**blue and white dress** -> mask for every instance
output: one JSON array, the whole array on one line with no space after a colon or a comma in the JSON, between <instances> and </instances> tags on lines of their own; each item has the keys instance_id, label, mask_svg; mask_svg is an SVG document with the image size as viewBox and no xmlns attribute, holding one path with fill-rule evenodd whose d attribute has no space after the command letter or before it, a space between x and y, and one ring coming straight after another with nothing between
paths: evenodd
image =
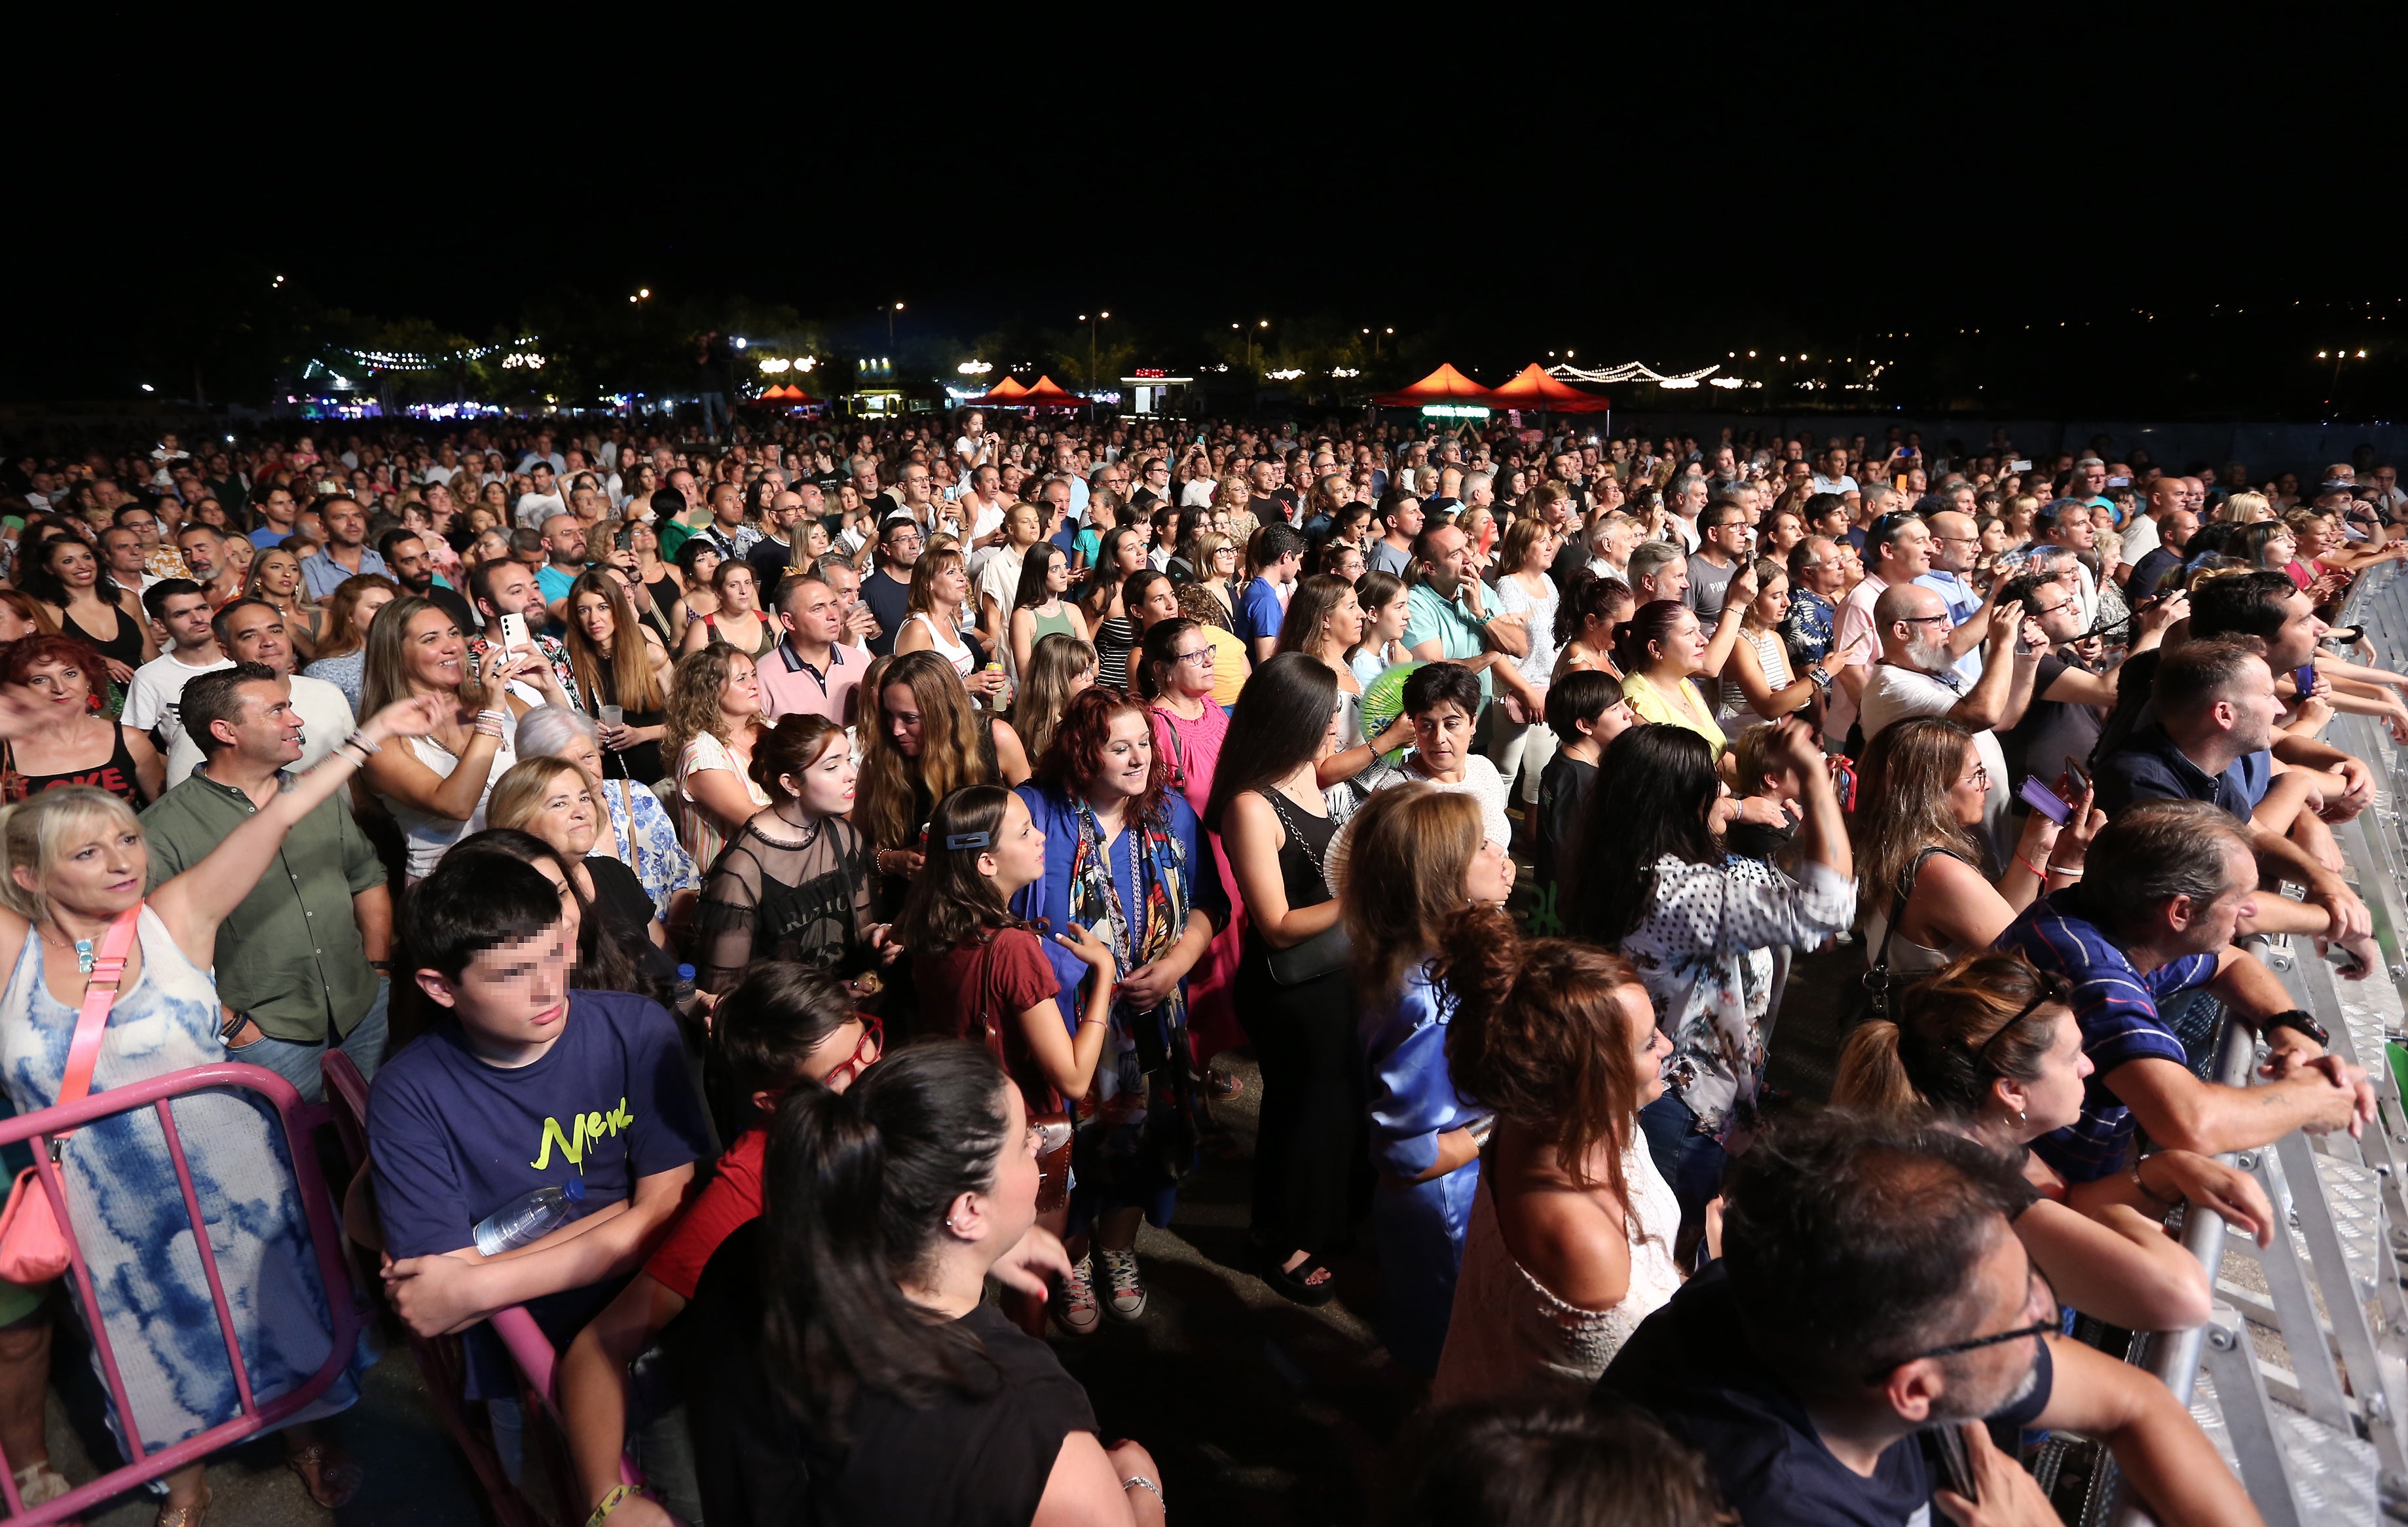
<instances>
[{"instance_id":1,"label":"blue and white dress","mask_svg":"<svg viewBox=\"0 0 2408 1527\"><path fill-rule=\"evenodd\" d=\"M637 782L622 792L618 781L605 781L599 790L619 842L629 847L632 867L654 905L656 917L666 920L672 896L679 891L698 891L703 878L695 861L680 841L670 816L650 788Z\"/></svg>"},{"instance_id":2,"label":"blue and white dress","mask_svg":"<svg viewBox=\"0 0 2408 1527\"><path fill-rule=\"evenodd\" d=\"M61 1163L70 1223L91 1271L105 1324L144 1445L153 1452L239 1416L237 1391L182 1196L156 1113L148 1107L85 1125L65 1143ZM302 1387L326 1361L333 1323L297 1186L272 1108L246 1091L216 1091L182 1096L171 1105L256 1399L261 1404ZM155 912L145 906L137 921L144 965L136 983L116 1000L94 1072L93 1094L228 1057L219 1035L220 1004L212 978L188 962ZM58 1096L79 1013L53 997L43 981L38 936L30 929L0 1006L0 1078L21 1116L52 1105ZM355 1364L295 1421L347 1408L357 1397Z\"/></svg>"}]
</instances>

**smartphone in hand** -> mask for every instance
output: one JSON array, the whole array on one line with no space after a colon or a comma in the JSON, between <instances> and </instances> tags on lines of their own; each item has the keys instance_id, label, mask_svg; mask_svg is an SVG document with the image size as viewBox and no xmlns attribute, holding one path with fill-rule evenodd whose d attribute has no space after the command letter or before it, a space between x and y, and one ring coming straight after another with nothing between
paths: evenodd
<instances>
[{"instance_id":1,"label":"smartphone in hand","mask_svg":"<svg viewBox=\"0 0 2408 1527\"><path fill-rule=\"evenodd\" d=\"M2019 796L2032 808L2062 827L2071 821L2071 806L2034 775L2028 775L2019 791Z\"/></svg>"}]
</instances>

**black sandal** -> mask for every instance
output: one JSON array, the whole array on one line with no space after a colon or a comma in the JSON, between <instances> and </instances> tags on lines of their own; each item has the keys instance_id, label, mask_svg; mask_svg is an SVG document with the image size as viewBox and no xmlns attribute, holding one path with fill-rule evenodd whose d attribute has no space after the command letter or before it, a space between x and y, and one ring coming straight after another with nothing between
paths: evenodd
<instances>
[{"instance_id":1,"label":"black sandal","mask_svg":"<svg viewBox=\"0 0 2408 1527\"><path fill-rule=\"evenodd\" d=\"M1318 1257L1310 1254L1293 1269L1283 1269L1280 1264L1284 1259L1264 1251L1261 1275L1268 1285L1283 1297L1304 1307L1316 1308L1326 1306L1336 1297L1335 1274ZM1326 1275L1319 1284L1309 1281L1316 1272Z\"/></svg>"}]
</instances>

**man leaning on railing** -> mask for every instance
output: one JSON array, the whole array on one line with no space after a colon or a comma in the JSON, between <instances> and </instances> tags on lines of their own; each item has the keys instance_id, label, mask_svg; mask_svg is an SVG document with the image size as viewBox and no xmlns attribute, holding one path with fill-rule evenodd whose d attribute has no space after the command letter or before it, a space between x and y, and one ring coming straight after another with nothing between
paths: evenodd
<instances>
[{"instance_id":1,"label":"man leaning on railing","mask_svg":"<svg viewBox=\"0 0 2408 1527\"><path fill-rule=\"evenodd\" d=\"M2081 1120L2033 1147L2070 1181L2095 1180L2131 1170L2130 1149L2136 1126L2158 1145L2213 1154L2266 1145L2295 1130L2358 1132L2374 1115L2374 1095L2361 1070L2324 1052L2324 1032L2312 1016L2294 1008L2277 977L2231 941L2256 915L2259 874L2246 830L2229 812L2206 801L2156 801L2131 806L2106 827L2089 849L2084 883L2034 902L1996 942L2073 984L2073 1009L2094 1066ZM2202 985L2272 1049L2260 1086L2239 1088L2203 1082L2188 1069L2182 1043L2160 1016L2160 1004Z\"/></svg>"}]
</instances>

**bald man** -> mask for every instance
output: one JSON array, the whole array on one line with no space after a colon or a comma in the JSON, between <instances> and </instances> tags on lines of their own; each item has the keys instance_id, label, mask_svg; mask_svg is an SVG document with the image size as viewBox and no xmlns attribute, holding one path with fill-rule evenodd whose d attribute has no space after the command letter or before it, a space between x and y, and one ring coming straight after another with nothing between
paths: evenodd
<instances>
[{"instance_id":1,"label":"bald man","mask_svg":"<svg viewBox=\"0 0 2408 1527\"><path fill-rule=\"evenodd\" d=\"M2160 478L2147 486L2143 508L2121 533L2121 563L2112 575L2118 582L2128 577L2131 567L2161 543L2161 523L2166 514L2176 508L2187 508L2185 478Z\"/></svg>"},{"instance_id":2,"label":"bald man","mask_svg":"<svg viewBox=\"0 0 2408 1527\"><path fill-rule=\"evenodd\" d=\"M2011 728L2022 720L2031 697L2040 659L2049 642L2037 624L2025 640L2023 606L1993 607L1987 621L1982 678L1968 688L1959 686L1947 639L1952 625L1941 593L1914 581L1892 583L1874 601L1872 617L1882 654L1865 680L1858 719L1867 743L1895 722L1925 716L1942 717L1973 733L1979 766L1985 774L1985 828L2000 863L2014 846L2008 803L2014 785L1996 730Z\"/></svg>"}]
</instances>

